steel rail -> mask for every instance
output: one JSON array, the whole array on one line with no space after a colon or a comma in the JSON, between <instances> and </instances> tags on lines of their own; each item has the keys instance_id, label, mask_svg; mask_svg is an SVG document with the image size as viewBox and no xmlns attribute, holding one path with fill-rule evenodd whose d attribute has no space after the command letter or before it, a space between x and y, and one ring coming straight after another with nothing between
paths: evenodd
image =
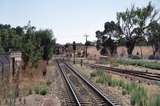
<instances>
[{"instance_id":1,"label":"steel rail","mask_svg":"<svg viewBox=\"0 0 160 106\"><path fill-rule=\"evenodd\" d=\"M159 81L160 81L160 76L158 75L154 76L156 75L148 73L138 71L134 71L123 69L115 68L101 65L95 64L90 64L88 65L92 67L103 68L111 71L120 73L130 75L137 77L138 77L150 80Z\"/></svg>"},{"instance_id":2,"label":"steel rail","mask_svg":"<svg viewBox=\"0 0 160 106\"><path fill-rule=\"evenodd\" d=\"M119 106L119 104L115 104L111 102L113 101L110 101L110 99L106 97L103 93L92 84L79 73L69 64L64 62L65 65L73 72L81 79L94 91L96 92L94 93L97 93L102 99L103 97L104 102L105 100L108 105L106 106L117 106L115 105Z\"/></svg>"},{"instance_id":3,"label":"steel rail","mask_svg":"<svg viewBox=\"0 0 160 106\"><path fill-rule=\"evenodd\" d=\"M58 60L57 59L57 63L60 70L64 78L67 83L67 85L68 85L71 92L76 102L77 106L81 106L80 101L79 101L77 96L74 91L71 85L69 80L63 71L61 66L60 65Z\"/></svg>"}]
</instances>

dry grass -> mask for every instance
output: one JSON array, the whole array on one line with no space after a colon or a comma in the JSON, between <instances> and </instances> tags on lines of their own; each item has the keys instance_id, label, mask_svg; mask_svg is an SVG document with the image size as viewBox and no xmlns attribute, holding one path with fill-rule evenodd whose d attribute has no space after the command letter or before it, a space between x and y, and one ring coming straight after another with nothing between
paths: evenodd
<instances>
[{"instance_id":1,"label":"dry grass","mask_svg":"<svg viewBox=\"0 0 160 106\"><path fill-rule=\"evenodd\" d=\"M153 95L155 95L159 93L160 91L160 87L158 85L152 84L148 85L147 83L140 83L140 85L144 87L147 91L150 96ZM122 81L127 82L130 83L134 81L132 79L132 81L120 76L119 75L111 74L113 79L120 80L124 80ZM137 84L139 84L138 81Z\"/></svg>"},{"instance_id":2,"label":"dry grass","mask_svg":"<svg viewBox=\"0 0 160 106\"><path fill-rule=\"evenodd\" d=\"M136 55L138 51L139 55L141 54L141 50L142 51L142 55L145 57L147 57L151 55L152 55L153 51L152 47L150 46L136 46L133 51L133 55ZM127 55L127 51L126 47L122 46L121 46L117 48L118 55L119 55L124 52L125 54L126 55Z\"/></svg>"},{"instance_id":3,"label":"dry grass","mask_svg":"<svg viewBox=\"0 0 160 106\"><path fill-rule=\"evenodd\" d=\"M21 95L27 95L27 94L29 91L31 89L38 84L42 84L46 83L46 82L45 78L42 73L45 68L46 68L46 66L43 61L40 61L38 67L36 68L26 67L26 68L25 70L21 70L20 77L19 86L21 93Z\"/></svg>"},{"instance_id":4,"label":"dry grass","mask_svg":"<svg viewBox=\"0 0 160 106\"><path fill-rule=\"evenodd\" d=\"M152 47L148 46L143 46L139 47L141 46L136 46L133 51L133 55L136 55L138 51L139 55L141 55L141 51L142 49L142 53L144 57L148 57L148 56L152 55L153 51ZM89 47L88 48L88 52L90 56L95 56L96 54L97 57L100 56L99 50L98 52L96 48L97 47L91 47L93 46ZM126 47L122 46L121 46L117 48L117 51L118 55L122 54L123 52L126 57L127 55L127 51Z\"/></svg>"}]
</instances>

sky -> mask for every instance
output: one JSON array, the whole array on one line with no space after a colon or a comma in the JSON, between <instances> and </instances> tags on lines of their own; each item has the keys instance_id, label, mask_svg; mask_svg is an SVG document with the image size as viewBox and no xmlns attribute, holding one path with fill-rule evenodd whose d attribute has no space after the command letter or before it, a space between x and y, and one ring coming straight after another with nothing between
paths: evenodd
<instances>
[{"instance_id":1,"label":"sky","mask_svg":"<svg viewBox=\"0 0 160 106\"><path fill-rule=\"evenodd\" d=\"M152 4L158 9L160 9L160 0L0 0L0 24L9 24L15 27L16 26L22 26L27 25L27 24L29 20L31 21L31 25L35 26L38 29L52 29L56 38L58 43L64 44L68 42L74 42L72 41L81 42L85 42L84 34L85 36L85 34L89 35L88 39L92 41L96 40L95 33L98 30L103 30L104 28L104 23L111 20L115 21L116 19L116 13L119 12L124 11L127 9L125 8L130 8L133 4L136 6L145 6L150 1L152 1Z\"/></svg>"}]
</instances>

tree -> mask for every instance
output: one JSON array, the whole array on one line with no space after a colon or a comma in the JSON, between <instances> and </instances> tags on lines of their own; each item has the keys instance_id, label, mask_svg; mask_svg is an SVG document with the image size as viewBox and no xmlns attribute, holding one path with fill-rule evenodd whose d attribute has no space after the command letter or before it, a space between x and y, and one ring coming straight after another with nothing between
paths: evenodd
<instances>
[{"instance_id":1,"label":"tree","mask_svg":"<svg viewBox=\"0 0 160 106\"><path fill-rule=\"evenodd\" d=\"M14 28L16 32L17 35L22 36L24 35L24 29L22 27L18 26L15 28Z\"/></svg>"},{"instance_id":2,"label":"tree","mask_svg":"<svg viewBox=\"0 0 160 106\"><path fill-rule=\"evenodd\" d=\"M29 62L33 63L31 64L34 65L36 64L33 64L37 62L39 58L35 58L37 54L36 54L37 52L36 51L37 47L35 46L36 42L34 42L35 40L34 41L35 37L35 27L31 26L30 22L29 21L27 26L24 26L23 31L24 29L24 35L22 37L22 43L23 41L22 46L22 48L20 49L22 52L22 57L24 64L24 68L28 65L28 61Z\"/></svg>"},{"instance_id":3,"label":"tree","mask_svg":"<svg viewBox=\"0 0 160 106\"><path fill-rule=\"evenodd\" d=\"M13 49L14 50L20 48L20 44L19 43L21 42L18 42L19 38L17 34L16 35L16 31L14 27L13 29L10 25L2 25L1 23L0 28L0 32L1 42L0 42L2 49L3 47L4 52L9 52L9 50Z\"/></svg>"},{"instance_id":4,"label":"tree","mask_svg":"<svg viewBox=\"0 0 160 106\"><path fill-rule=\"evenodd\" d=\"M117 13L117 17L118 23L121 27L123 33L125 37L125 44L127 48L128 55L132 55L132 52L134 48L136 41L139 37L139 34L137 37L134 32L134 31L136 23L136 18L135 20L136 15L134 6L132 6L131 10L127 9L126 10L125 12L121 12Z\"/></svg>"},{"instance_id":5,"label":"tree","mask_svg":"<svg viewBox=\"0 0 160 106\"><path fill-rule=\"evenodd\" d=\"M36 31L35 35L36 39L35 37L37 43L36 46L40 48L42 48L42 53L43 51L42 56L43 54L43 59L48 61L53 52L53 48L55 43L55 40L53 38L54 36L52 30L47 30L49 29L46 30L42 30Z\"/></svg>"},{"instance_id":6,"label":"tree","mask_svg":"<svg viewBox=\"0 0 160 106\"><path fill-rule=\"evenodd\" d=\"M24 64L25 62L25 66L29 63L27 62L31 62L33 66L38 63L36 62L41 59L46 60L48 61L51 57L53 53L53 51L55 44L56 41L53 34L52 30L47 29L43 30L35 30L37 29L33 26L31 26L31 22L29 21L27 26L21 27L20 26L14 27L9 26L11 25L6 25L0 24L0 53L7 52L8 52L11 50L17 50L22 52L22 57Z\"/></svg>"},{"instance_id":7,"label":"tree","mask_svg":"<svg viewBox=\"0 0 160 106\"><path fill-rule=\"evenodd\" d=\"M138 39L140 39L144 36L145 36L146 31L149 26L149 22L150 23L154 20L156 20L156 17L158 13L151 4L151 2L149 2L147 6L142 8L136 8L133 6L132 5L131 9L126 9L126 11L124 12L118 12L117 15L118 24L120 25L123 33L123 35L125 39L125 44L127 48L128 55L131 56L136 43L138 42Z\"/></svg>"},{"instance_id":8,"label":"tree","mask_svg":"<svg viewBox=\"0 0 160 106\"><path fill-rule=\"evenodd\" d=\"M152 45L153 49L153 54L155 57L156 53L159 57L160 55L160 24L156 21L152 21L154 22L150 23L148 30L148 42Z\"/></svg>"},{"instance_id":9,"label":"tree","mask_svg":"<svg viewBox=\"0 0 160 106\"><path fill-rule=\"evenodd\" d=\"M104 26L104 30L103 32L99 31L96 32L97 42L97 49L101 49L101 54L104 55L112 55L113 57L113 54L116 54L117 43L119 36L121 33L122 32L121 29L118 24L117 24L113 21L109 22L106 22Z\"/></svg>"}]
</instances>

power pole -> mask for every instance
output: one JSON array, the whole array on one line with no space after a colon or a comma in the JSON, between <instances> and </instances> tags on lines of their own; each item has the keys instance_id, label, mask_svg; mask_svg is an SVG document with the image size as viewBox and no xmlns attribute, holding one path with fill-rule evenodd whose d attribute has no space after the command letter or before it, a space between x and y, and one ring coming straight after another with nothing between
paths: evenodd
<instances>
[{"instance_id":1,"label":"power pole","mask_svg":"<svg viewBox=\"0 0 160 106\"><path fill-rule=\"evenodd\" d=\"M84 36L86 41L85 46L86 51L85 49L85 55L87 59L87 45L88 47L87 42L87 38L90 36L86 34Z\"/></svg>"}]
</instances>

